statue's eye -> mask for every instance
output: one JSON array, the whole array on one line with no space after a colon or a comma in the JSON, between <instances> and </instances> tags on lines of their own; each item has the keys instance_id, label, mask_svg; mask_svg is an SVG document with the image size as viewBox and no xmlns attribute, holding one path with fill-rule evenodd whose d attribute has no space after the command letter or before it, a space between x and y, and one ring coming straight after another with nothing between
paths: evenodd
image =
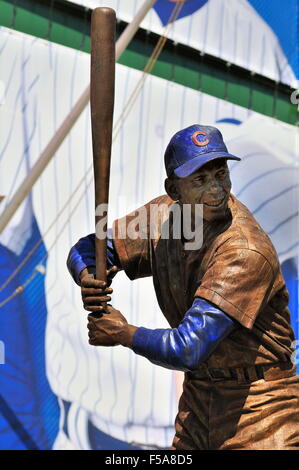
<instances>
[{"instance_id":1,"label":"statue's eye","mask_svg":"<svg viewBox=\"0 0 299 470\"><path fill-rule=\"evenodd\" d=\"M199 176L195 178L195 181L198 182L204 182L204 177L203 176Z\"/></svg>"}]
</instances>

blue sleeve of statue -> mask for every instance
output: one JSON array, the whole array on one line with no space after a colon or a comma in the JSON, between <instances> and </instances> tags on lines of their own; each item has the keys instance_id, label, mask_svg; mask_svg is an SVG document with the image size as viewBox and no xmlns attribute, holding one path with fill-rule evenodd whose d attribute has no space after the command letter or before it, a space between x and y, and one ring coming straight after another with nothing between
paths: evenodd
<instances>
[{"instance_id":1,"label":"blue sleeve of statue","mask_svg":"<svg viewBox=\"0 0 299 470\"><path fill-rule=\"evenodd\" d=\"M132 348L134 352L145 357L155 364L159 365L166 368L184 371L196 370L201 362L207 359L217 346L234 328L234 322L229 316L219 309L201 298L195 298L192 306L186 313L183 319L177 328L169 329L156 329L154 330L141 327L134 333Z\"/></svg>"},{"instance_id":2,"label":"blue sleeve of statue","mask_svg":"<svg viewBox=\"0 0 299 470\"><path fill-rule=\"evenodd\" d=\"M73 278L78 285L80 284L79 279L81 271L88 266L96 266L95 253L95 234L89 234L89 235L80 239L71 249L68 256L67 261L67 266L70 273ZM121 265L111 237L111 233L108 229L107 242L107 267L108 269L114 265L121 269Z\"/></svg>"}]
</instances>

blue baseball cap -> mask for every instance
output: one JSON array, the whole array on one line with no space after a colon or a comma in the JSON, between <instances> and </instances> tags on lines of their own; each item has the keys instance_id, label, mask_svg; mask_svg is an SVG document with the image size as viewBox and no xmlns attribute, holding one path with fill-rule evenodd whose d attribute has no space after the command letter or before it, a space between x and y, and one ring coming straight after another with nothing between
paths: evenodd
<instances>
[{"instance_id":1,"label":"blue baseball cap","mask_svg":"<svg viewBox=\"0 0 299 470\"><path fill-rule=\"evenodd\" d=\"M217 128L210 126L206 126L195 124L184 129L176 133L171 139L166 149L164 157L166 171L168 178L172 173L181 178L187 177L197 170L205 164L215 159L222 158L232 160L241 160L240 158L230 154L223 140L222 134Z\"/></svg>"}]
</instances>

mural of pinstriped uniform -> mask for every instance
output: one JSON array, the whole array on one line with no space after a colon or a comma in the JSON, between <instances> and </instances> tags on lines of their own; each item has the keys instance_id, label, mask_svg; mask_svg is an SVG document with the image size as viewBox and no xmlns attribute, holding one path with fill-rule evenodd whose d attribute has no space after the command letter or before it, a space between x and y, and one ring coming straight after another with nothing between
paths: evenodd
<instances>
[{"instance_id":1,"label":"mural of pinstriped uniform","mask_svg":"<svg viewBox=\"0 0 299 470\"><path fill-rule=\"evenodd\" d=\"M163 27L168 22L175 4L184 3L175 23L168 37L175 41L192 47L278 81L289 84L296 88L299 78L299 52L296 46L298 33L298 6L296 0L289 0L287 5L280 0L272 0L270 5L269 0L187 0L183 2L172 0L157 0L153 8L140 25L144 28L151 30L159 34L163 33ZM75 0L76 3L92 8L100 6L108 6L115 9L119 18L125 21L130 22L142 4L142 0L127 1L119 0Z\"/></svg>"},{"instance_id":2,"label":"mural of pinstriped uniform","mask_svg":"<svg viewBox=\"0 0 299 470\"><path fill-rule=\"evenodd\" d=\"M86 313L81 308L80 291L70 278L65 265L69 247L82 236L93 231L93 197L91 140L89 108L87 108L26 200L1 236L1 269L0 302L5 301L14 290L34 275L22 294L2 305L0 339L5 342L6 362L0 366L1 396L0 445L4 448L38 448L75 449L140 447L145 448L166 447L171 444L180 377L172 371L159 368L121 348L93 348L88 345L86 329ZM111 221L163 192L163 151L173 133L179 129L195 122L219 126L231 152L244 158L242 163L230 163L234 194L253 211L254 215L273 240L286 274L296 293L295 279L298 265L298 165L295 150L296 128L215 98L152 76L148 77L128 118L122 122L121 113L142 73L118 64L116 76L115 123L122 123L114 137L111 179ZM89 80L89 55L2 28L0 32L0 165L0 193L5 195L1 208L5 206ZM130 322L152 328L167 327L156 301L150 278L130 283L120 272L114 282L113 304L124 312ZM295 73L269 27L264 24L265 45L273 56L273 75L292 81ZM194 44L192 25L201 20L207 8L213 9L216 18L222 1L210 0L177 21L171 34L182 34L182 22L188 29L188 44ZM146 26L155 30L163 24L163 1L158 1L155 10L148 15ZM131 17L141 2L116 2L112 4L124 19ZM22 268L2 290L3 283L39 241L38 247ZM256 15L247 1L233 2L242 18L245 9ZM205 49L220 56L226 52L213 49L207 25ZM298 321L294 313L293 324L298 338ZM86 1L87 6L96 6L104 2ZM245 66L254 69L253 63L249 59ZM254 57L249 47L247 58ZM247 42L240 39L240 48ZM12 330L17 341L12 342Z\"/></svg>"}]
</instances>

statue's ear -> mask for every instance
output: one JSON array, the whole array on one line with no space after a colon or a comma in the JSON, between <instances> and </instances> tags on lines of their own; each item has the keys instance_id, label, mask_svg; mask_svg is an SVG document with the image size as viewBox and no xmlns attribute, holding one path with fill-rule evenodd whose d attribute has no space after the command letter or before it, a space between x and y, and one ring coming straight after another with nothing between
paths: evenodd
<instances>
[{"instance_id":1,"label":"statue's ear","mask_svg":"<svg viewBox=\"0 0 299 470\"><path fill-rule=\"evenodd\" d=\"M177 182L176 180L169 178L167 178L164 184L166 192L171 199L175 201L179 200L180 196L180 195Z\"/></svg>"}]
</instances>

